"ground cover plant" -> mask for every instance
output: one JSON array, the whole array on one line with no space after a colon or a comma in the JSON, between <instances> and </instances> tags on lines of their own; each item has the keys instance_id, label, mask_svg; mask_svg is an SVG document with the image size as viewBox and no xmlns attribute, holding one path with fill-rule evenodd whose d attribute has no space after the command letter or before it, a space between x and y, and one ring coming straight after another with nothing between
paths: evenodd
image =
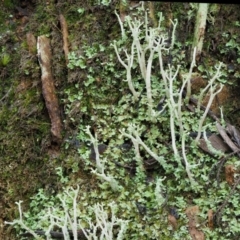
<instances>
[{"instance_id":1,"label":"ground cover plant","mask_svg":"<svg viewBox=\"0 0 240 240\"><path fill-rule=\"evenodd\" d=\"M208 113L216 95L221 92L224 86L226 67L221 61L213 64L211 74L204 77L204 71L196 64L194 50L189 64L184 62L180 53L182 47L176 36L178 21L173 19L171 31L168 31L163 14L158 14L156 27L147 6L141 3L126 16L118 12L114 12L120 30L114 41L107 45L103 43L83 46L80 55L77 50L69 53L68 71L82 71L83 80L66 89L64 98L66 121L78 128L77 135L66 137L64 147L67 151L73 147L77 152L74 158L65 159L65 163L73 172L81 174L71 178L60 169L56 169L59 179L65 186L57 195L48 194L42 189L33 197L28 212L22 212L21 203L17 203L21 217L7 223L15 226L21 239L27 239L26 231L38 239L51 239L54 231L62 232L64 239L69 239L71 234L77 240L80 234L87 239L201 239L236 239L240 236L237 222L239 215L238 203L239 197L238 188L238 157L233 154L229 157L223 151L217 151L207 137L208 133L217 133L216 121L209 117ZM230 184L221 173L227 158L227 164L233 166L234 178ZM205 83L204 87L193 93L192 75L197 72ZM200 139L205 139L207 146L214 154L210 155L200 149ZM197 101L194 110L190 110L192 94ZM223 110L221 115L218 119L224 127L226 123ZM78 13L83 14L85 9L80 9Z\"/></svg>"}]
</instances>

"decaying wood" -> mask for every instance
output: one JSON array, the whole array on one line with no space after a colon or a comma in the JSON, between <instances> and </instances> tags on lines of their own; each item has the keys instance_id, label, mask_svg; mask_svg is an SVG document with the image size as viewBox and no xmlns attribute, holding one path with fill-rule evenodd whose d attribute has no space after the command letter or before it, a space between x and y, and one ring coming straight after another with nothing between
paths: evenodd
<instances>
[{"instance_id":1,"label":"decaying wood","mask_svg":"<svg viewBox=\"0 0 240 240\"><path fill-rule=\"evenodd\" d=\"M61 13L59 17L59 18L62 31L63 39L63 48L65 56L66 62L68 65L68 58L69 50L68 35L68 30L67 23L63 15Z\"/></svg>"},{"instance_id":2,"label":"decaying wood","mask_svg":"<svg viewBox=\"0 0 240 240\"><path fill-rule=\"evenodd\" d=\"M39 36L37 42L38 58L41 69L42 74L41 78L42 82L42 91L46 106L48 110L49 115L51 122L51 132L54 139L53 140L59 143L62 139L61 134L62 126L58 101L55 88L53 76L51 70L51 60L52 56L51 52L50 39L45 36Z\"/></svg>"}]
</instances>

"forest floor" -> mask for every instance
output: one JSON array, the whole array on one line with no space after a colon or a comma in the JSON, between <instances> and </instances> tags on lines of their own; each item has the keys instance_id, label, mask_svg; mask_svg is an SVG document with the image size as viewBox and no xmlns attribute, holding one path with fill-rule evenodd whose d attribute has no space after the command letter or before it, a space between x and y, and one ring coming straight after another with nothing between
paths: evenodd
<instances>
[{"instance_id":1,"label":"forest floor","mask_svg":"<svg viewBox=\"0 0 240 240\"><path fill-rule=\"evenodd\" d=\"M114 11L118 11L122 20L128 15L136 16L140 13L140 2L130 2L126 5L116 1L104 5L104 1L42 1L38 0L24 1L4 1L0 3L3 10L0 14L0 175L0 239L9 240L19 239L20 230L3 223L18 218L18 209L15 203L23 199L22 207L24 212L31 210L31 216L28 221L36 228L37 223L33 215L46 210L45 201L56 201L56 196L65 188L79 185L81 189L82 213L89 217L87 207L99 201L107 206L112 199L119 204L118 216L129 220L130 229L127 233L128 239L158 239L155 234L160 234L163 239L184 239L186 232L194 239L199 236L223 236L223 239L239 239L239 231L234 224L239 220L239 210L236 204L240 197L238 183L239 167L237 155L215 157L199 149L191 151L193 139L188 139L186 151L191 162L199 158L200 170L193 172L200 185L194 190L190 187L184 167L178 171L179 165L173 159L173 155L168 113L162 115L154 122L146 116L147 108L145 87L141 80L140 71L135 67L133 71L137 90L141 91L142 96L138 102L134 102L126 83L122 79L126 78L125 70L119 62L111 43L121 37L121 29ZM217 95L210 110L221 119L219 107L223 107L224 119L236 128L240 128L240 83L240 68L239 5L228 5L212 4L209 12L202 56L194 70L192 81L192 93L194 98L214 73L214 67L220 62L224 63L222 82L224 86L223 91ZM178 19L178 26L176 32L176 49L165 57L165 63L180 64L185 69L189 69L191 61L191 42L194 29L196 8L188 3L165 3L152 2L144 5L150 9L149 18L153 27L159 16L157 12L164 12L165 28L172 32L169 19ZM56 140L52 132L53 126L43 91L40 66L36 43L38 37L44 35L50 39L52 56L51 69L59 105L58 110L62 122L61 139ZM124 190L117 194L99 180L98 176L92 173L92 169L95 165L96 157L90 137L85 130L89 124L93 136L97 132L100 152L108 159L105 164L107 173L111 173ZM167 160L166 168L162 167L143 147L139 148L144 163L139 167L131 139L127 136L120 138L120 133L131 121L142 126L140 137L160 155ZM160 65L154 62L153 75L154 103L157 107L162 93L157 85L157 79L161 77L156 70ZM60 20L60 13L67 21L70 61L65 58L64 34ZM162 198L166 201L161 207L157 206L155 191L158 178L163 179L165 175ZM190 132L194 129L196 123L189 110L185 110L184 115ZM34 202L40 204L36 208L30 204ZM178 148L182 146L177 138ZM209 220L211 216L215 217L215 221ZM201 103L206 106L208 99ZM119 48L123 48L119 39ZM128 41L126 47L131 46Z\"/></svg>"}]
</instances>

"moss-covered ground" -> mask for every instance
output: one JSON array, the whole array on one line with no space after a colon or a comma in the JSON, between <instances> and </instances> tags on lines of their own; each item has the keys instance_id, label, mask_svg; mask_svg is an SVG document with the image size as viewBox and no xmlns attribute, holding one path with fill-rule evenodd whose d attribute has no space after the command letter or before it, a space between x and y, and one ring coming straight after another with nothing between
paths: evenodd
<instances>
[{"instance_id":1,"label":"moss-covered ground","mask_svg":"<svg viewBox=\"0 0 240 240\"><path fill-rule=\"evenodd\" d=\"M62 192L63 188L80 186L79 209L83 217L94 217L90 206L100 202L106 207L113 200L117 206L116 216L129 221L126 233L127 239L191 239L186 211L191 206L199 206L198 230L204 232L206 239L239 239L240 234L237 225L240 215L238 203L240 199L239 187L229 185L224 174L221 158L211 156L192 145L193 140L188 137L186 150L190 163L199 165L192 170L198 185L193 189L190 184L183 164L180 166L174 158L172 148L169 121L169 113L166 111L153 121L147 114L148 108L145 85L136 62L132 74L136 89L142 94L139 101L134 101L126 82L126 72L118 60L112 44L114 40L118 41L119 48L131 50L130 34L129 41L121 42L121 31L115 10L119 13L122 19L128 15L142 17L141 5L135 2L113 1L109 4L104 1L76 1L54 0L44 1L37 0L25 1L3 0L0 5L4 11L0 11L0 239L9 240L19 239L20 229L3 223L19 218L16 202L23 199L23 212L29 211L30 217L26 220L33 228L38 229L38 215L43 215L47 205L54 203L56 207L60 204L56 196ZM224 110L224 118L237 127L240 125L239 84L240 70L239 5L227 5L211 4L207 25L202 57L194 71L201 75L206 81L213 72L214 66L221 61L225 64L222 79L227 89L216 101L214 110L217 114L221 105ZM191 43L193 35L196 11L193 4L185 3L155 3L145 3L145 8L150 8L149 20L151 27L155 25L161 11L165 17L164 28L171 33L171 25L169 19L178 19L176 34L176 47L165 59L165 63L180 64L184 70L189 68L191 61ZM31 33L35 36L46 35L51 39L52 53L52 69L64 128L62 134L63 140L61 145L56 144L51 137L51 124L42 94L41 81L41 73L36 52L29 50L29 43L26 38L26 33ZM106 174L114 177L120 187L119 191L113 191L107 182L102 182L91 170L95 165L94 159L88 159L91 152L91 140L85 129L89 125L93 135L97 133L98 142L109 146L100 159L105 159ZM142 127L139 131L142 140L158 155L165 159L166 167L162 166L157 162L141 147L142 166L138 161L131 140L125 136L121 138L121 130L128 127L129 122ZM59 14L63 14L67 22L69 35L70 64L67 66L64 55L61 27L59 21ZM152 84L155 110L164 95L163 86L159 81L158 64L156 59ZM191 131L196 129L196 119L191 112L184 111L185 124ZM237 180L239 172L239 157L233 156L223 163L233 165ZM209 226L208 212L211 208L215 214L214 226ZM156 195L157 179L162 179L159 189L161 195ZM126 58L122 50L121 57ZM181 148L180 141L176 145ZM181 85L177 82L176 89ZM164 201L159 203L156 199Z\"/></svg>"}]
</instances>

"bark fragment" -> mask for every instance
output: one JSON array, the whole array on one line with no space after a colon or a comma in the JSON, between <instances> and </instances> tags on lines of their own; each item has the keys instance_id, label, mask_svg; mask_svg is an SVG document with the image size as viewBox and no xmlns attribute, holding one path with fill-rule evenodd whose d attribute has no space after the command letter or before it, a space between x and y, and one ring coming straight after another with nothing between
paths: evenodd
<instances>
[{"instance_id":1,"label":"bark fragment","mask_svg":"<svg viewBox=\"0 0 240 240\"><path fill-rule=\"evenodd\" d=\"M50 43L50 39L45 36L39 36L37 42L38 58L42 73L41 79L42 81L42 91L46 106L48 110L49 115L51 122L51 131L53 138L54 142L60 143L62 138L61 134L62 126L58 101L55 88L53 76L51 70L51 60L52 56Z\"/></svg>"}]
</instances>

